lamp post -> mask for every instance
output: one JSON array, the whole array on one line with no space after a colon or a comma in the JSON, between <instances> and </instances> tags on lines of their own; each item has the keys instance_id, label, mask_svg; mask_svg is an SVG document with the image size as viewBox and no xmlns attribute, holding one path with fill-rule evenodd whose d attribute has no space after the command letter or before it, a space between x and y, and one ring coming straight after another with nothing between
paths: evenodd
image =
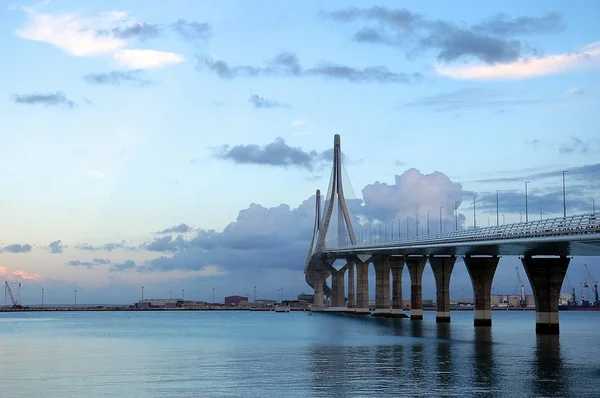
<instances>
[{"instance_id":1,"label":"lamp post","mask_svg":"<svg viewBox=\"0 0 600 398\"><path fill-rule=\"evenodd\" d=\"M74 293L74 307L78 306L77 305L77 291L75 288Z\"/></svg>"},{"instance_id":2,"label":"lamp post","mask_svg":"<svg viewBox=\"0 0 600 398\"><path fill-rule=\"evenodd\" d=\"M474 224L474 228L476 228L476 197L473 197L473 210Z\"/></svg>"},{"instance_id":3,"label":"lamp post","mask_svg":"<svg viewBox=\"0 0 600 398\"><path fill-rule=\"evenodd\" d=\"M595 216L595 199L592 199L593 209L593 213Z\"/></svg>"},{"instance_id":4,"label":"lamp post","mask_svg":"<svg viewBox=\"0 0 600 398\"><path fill-rule=\"evenodd\" d=\"M173 298L172 297L172 291L170 291L169 294L169 299Z\"/></svg>"},{"instance_id":5,"label":"lamp post","mask_svg":"<svg viewBox=\"0 0 600 398\"><path fill-rule=\"evenodd\" d=\"M42 288L41 291L42 295L41 293L41 304L43 308L44 305L44 288Z\"/></svg>"},{"instance_id":6,"label":"lamp post","mask_svg":"<svg viewBox=\"0 0 600 398\"><path fill-rule=\"evenodd\" d=\"M430 233L430 222L429 224L430 218L430 210L427 210L427 235L431 234Z\"/></svg>"},{"instance_id":7,"label":"lamp post","mask_svg":"<svg viewBox=\"0 0 600 398\"><path fill-rule=\"evenodd\" d=\"M525 219L527 223L528 221L528 192L527 187L530 182L531 181L526 181L525 184Z\"/></svg>"},{"instance_id":8,"label":"lamp post","mask_svg":"<svg viewBox=\"0 0 600 398\"><path fill-rule=\"evenodd\" d=\"M442 233L443 231L442 214L443 207L440 207L440 231L438 232Z\"/></svg>"},{"instance_id":9,"label":"lamp post","mask_svg":"<svg viewBox=\"0 0 600 398\"><path fill-rule=\"evenodd\" d=\"M499 224L499 194L500 190L496 190L497 213L497 227Z\"/></svg>"},{"instance_id":10,"label":"lamp post","mask_svg":"<svg viewBox=\"0 0 600 398\"><path fill-rule=\"evenodd\" d=\"M254 292L253 290L254 296L254 302L256 305L256 286L254 286Z\"/></svg>"},{"instance_id":11,"label":"lamp post","mask_svg":"<svg viewBox=\"0 0 600 398\"><path fill-rule=\"evenodd\" d=\"M409 216L407 216L406 222L407 236L407 240L409 236Z\"/></svg>"},{"instance_id":12,"label":"lamp post","mask_svg":"<svg viewBox=\"0 0 600 398\"><path fill-rule=\"evenodd\" d=\"M543 211L541 207L540 209L540 220L542 220L543 216Z\"/></svg>"},{"instance_id":13,"label":"lamp post","mask_svg":"<svg viewBox=\"0 0 600 398\"><path fill-rule=\"evenodd\" d=\"M182 293L182 297L181 295L183 301L184 299L184 289L182 289L181 291Z\"/></svg>"},{"instance_id":14,"label":"lamp post","mask_svg":"<svg viewBox=\"0 0 600 398\"><path fill-rule=\"evenodd\" d=\"M142 286L141 289L141 299L144 300L144 286Z\"/></svg>"},{"instance_id":15,"label":"lamp post","mask_svg":"<svg viewBox=\"0 0 600 398\"><path fill-rule=\"evenodd\" d=\"M520 221L522 224L523 218L522 220L523 216L522 218L523 214L520 210L519 214L520 212Z\"/></svg>"},{"instance_id":16,"label":"lamp post","mask_svg":"<svg viewBox=\"0 0 600 398\"><path fill-rule=\"evenodd\" d=\"M213 297L212 298L212 302L214 305L215 301L215 290L216 289L212 288Z\"/></svg>"},{"instance_id":17,"label":"lamp post","mask_svg":"<svg viewBox=\"0 0 600 398\"><path fill-rule=\"evenodd\" d=\"M419 215L417 212L416 217L416 236L420 235L419 234Z\"/></svg>"},{"instance_id":18,"label":"lamp post","mask_svg":"<svg viewBox=\"0 0 600 398\"><path fill-rule=\"evenodd\" d=\"M455 230L458 231L458 212L459 202L455 202Z\"/></svg>"},{"instance_id":19,"label":"lamp post","mask_svg":"<svg viewBox=\"0 0 600 398\"><path fill-rule=\"evenodd\" d=\"M562 179L563 197L563 217L567 218L566 217L566 198L565 179L565 173L569 171L562 171Z\"/></svg>"},{"instance_id":20,"label":"lamp post","mask_svg":"<svg viewBox=\"0 0 600 398\"><path fill-rule=\"evenodd\" d=\"M391 239L393 242L394 238L394 220L392 220L391 223Z\"/></svg>"}]
</instances>

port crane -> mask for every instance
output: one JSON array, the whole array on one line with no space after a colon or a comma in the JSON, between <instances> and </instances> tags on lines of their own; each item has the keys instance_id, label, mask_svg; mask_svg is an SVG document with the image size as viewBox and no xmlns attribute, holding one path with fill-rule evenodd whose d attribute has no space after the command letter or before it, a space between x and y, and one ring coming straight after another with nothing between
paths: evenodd
<instances>
[{"instance_id":1,"label":"port crane","mask_svg":"<svg viewBox=\"0 0 600 398\"><path fill-rule=\"evenodd\" d=\"M13 305L12 306L13 309L19 309L23 308L22 306L15 298L8 282L9 281L5 281L5 302L6 300L6 294L8 293ZM18 283L19 291L20 292L21 287L21 283Z\"/></svg>"},{"instance_id":2,"label":"port crane","mask_svg":"<svg viewBox=\"0 0 600 398\"><path fill-rule=\"evenodd\" d=\"M594 281L594 279L587 265L587 264L584 265L585 269L585 273L586 277L585 278L584 287L588 287L592 289L593 298L593 302L595 306L599 306L600 305L599 301L598 284L598 280Z\"/></svg>"},{"instance_id":3,"label":"port crane","mask_svg":"<svg viewBox=\"0 0 600 398\"><path fill-rule=\"evenodd\" d=\"M569 305L571 306L575 306L577 305L577 301L576 296L575 289L572 284L567 274L565 274L565 278L569 292L570 292L571 298L569 301Z\"/></svg>"},{"instance_id":4,"label":"port crane","mask_svg":"<svg viewBox=\"0 0 600 398\"><path fill-rule=\"evenodd\" d=\"M520 292L520 303L521 308L524 308L525 306L525 289L520 275L519 268L517 265L516 270Z\"/></svg>"}]
</instances>

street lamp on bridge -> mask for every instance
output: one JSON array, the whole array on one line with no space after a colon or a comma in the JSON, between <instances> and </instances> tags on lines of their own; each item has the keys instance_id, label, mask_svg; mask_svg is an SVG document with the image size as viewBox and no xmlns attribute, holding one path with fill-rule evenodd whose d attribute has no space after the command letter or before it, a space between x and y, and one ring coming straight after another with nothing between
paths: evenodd
<instances>
[{"instance_id":1,"label":"street lamp on bridge","mask_svg":"<svg viewBox=\"0 0 600 398\"><path fill-rule=\"evenodd\" d=\"M440 210L440 231L438 232L442 233L443 231L442 216L442 212L443 208L441 205Z\"/></svg>"},{"instance_id":2,"label":"street lamp on bridge","mask_svg":"<svg viewBox=\"0 0 600 398\"><path fill-rule=\"evenodd\" d=\"M473 197L473 208L474 224L474 228L476 228L476 197Z\"/></svg>"},{"instance_id":3,"label":"street lamp on bridge","mask_svg":"<svg viewBox=\"0 0 600 398\"><path fill-rule=\"evenodd\" d=\"M497 227L499 224L499 194L500 190L496 190L496 196L497 212Z\"/></svg>"},{"instance_id":4,"label":"street lamp on bridge","mask_svg":"<svg viewBox=\"0 0 600 398\"><path fill-rule=\"evenodd\" d=\"M562 171L562 179L563 197L563 217L566 217L566 198L565 181L565 173L569 171Z\"/></svg>"},{"instance_id":5,"label":"street lamp on bridge","mask_svg":"<svg viewBox=\"0 0 600 398\"><path fill-rule=\"evenodd\" d=\"M430 210L427 210L427 235L431 234L430 233Z\"/></svg>"},{"instance_id":6,"label":"street lamp on bridge","mask_svg":"<svg viewBox=\"0 0 600 398\"><path fill-rule=\"evenodd\" d=\"M419 215L417 212L416 217L416 236L420 235L419 234Z\"/></svg>"},{"instance_id":7,"label":"street lamp on bridge","mask_svg":"<svg viewBox=\"0 0 600 398\"><path fill-rule=\"evenodd\" d=\"M528 221L528 197L527 193L528 193L527 187L530 182L531 181L526 181L525 184L525 219L527 223Z\"/></svg>"},{"instance_id":8,"label":"street lamp on bridge","mask_svg":"<svg viewBox=\"0 0 600 398\"><path fill-rule=\"evenodd\" d=\"M458 231L458 208L460 203L459 202L455 202L455 230Z\"/></svg>"}]
</instances>

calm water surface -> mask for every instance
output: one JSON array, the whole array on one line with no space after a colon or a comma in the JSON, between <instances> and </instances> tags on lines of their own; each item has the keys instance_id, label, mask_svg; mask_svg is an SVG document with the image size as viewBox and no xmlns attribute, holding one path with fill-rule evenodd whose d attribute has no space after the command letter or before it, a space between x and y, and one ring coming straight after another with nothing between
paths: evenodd
<instances>
[{"instance_id":1,"label":"calm water surface","mask_svg":"<svg viewBox=\"0 0 600 398\"><path fill-rule=\"evenodd\" d=\"M600 397L600 313L561 312L561 337L536 336L534 332L535 312L495 311L493 328L473 328L472 323L473 312L453 312L451 325L436 325L434 312L425 312L425 321L390 320L328 314L243 312L148 312L0 313L0 397L227 397L468 396L509 397L522 396L553 397Z\"/></svg>"}]
</instances>

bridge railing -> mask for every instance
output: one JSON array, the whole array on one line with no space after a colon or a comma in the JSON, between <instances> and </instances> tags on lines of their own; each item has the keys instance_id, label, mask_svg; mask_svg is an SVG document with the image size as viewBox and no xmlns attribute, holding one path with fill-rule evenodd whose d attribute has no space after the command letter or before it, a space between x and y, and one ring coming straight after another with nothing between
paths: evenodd
<instances>
[{"instance_id":1,"label":"bridge railing","mask_svg":"<svg viewBox=\"0 0 600 398\"><path fill-rule=\"evenodd\" d=\"M334 239L326 242L325 251L349 248L366 248L384 245L413 246L426 245L447 244L496 240L521 239L539 237L573 235L596 233L600 233L600 214L585 214L565 217L561 217L489 227L480 227L423 235L416 235L408 237L388 237L379 233L374 233L365 236L359 235L356 245L352 245L349 239L340 240Z\"/></svg>"}]
</instances>

